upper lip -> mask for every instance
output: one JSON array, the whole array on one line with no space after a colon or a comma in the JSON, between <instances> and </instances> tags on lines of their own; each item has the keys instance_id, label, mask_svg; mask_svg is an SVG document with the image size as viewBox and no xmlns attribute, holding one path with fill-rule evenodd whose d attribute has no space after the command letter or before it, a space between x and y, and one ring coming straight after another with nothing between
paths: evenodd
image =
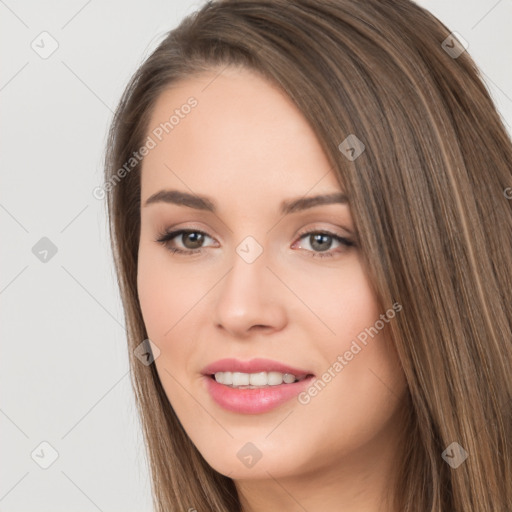
<instances>
[{"instance_id":1,"label":"upper lip","mask_svg":"<svg viewBox=\"0 0 512 512\"><path fill-rule=\"evenodd\" d=\"M249 373L268 372L272 371L292 374L296 377L304 377L309 375L313 375L313 373L307 370L299 369L273 360L261 358L257 358L246 361L230 358L226 358L224 359L218 360L208 365L202 370L202 374L207 375L211 375L220 372L236 372Z\"/></svg>"}]
</instances>

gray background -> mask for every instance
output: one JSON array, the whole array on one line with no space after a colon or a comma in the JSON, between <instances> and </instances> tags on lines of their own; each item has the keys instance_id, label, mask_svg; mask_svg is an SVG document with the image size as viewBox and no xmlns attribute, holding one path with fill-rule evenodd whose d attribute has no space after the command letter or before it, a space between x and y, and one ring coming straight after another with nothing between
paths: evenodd
<instances>
[{"instance_id":1,"label":"gray background","mask_svg":"<svg viewBox=\"0 0 512 512\"><path fill-rule=\"evenodd\" d=\"M104 205L92 196L92 190L101 183L105 139L112 112L131 74L168 31L203 3L172 0L150 2L81 0L58 2L0 0L0 36L1 40L0 101L2 107L0 217L2 231L0 289L1 308L0 409L1 448L0 511L150 511L150 490L140 428L131 392L121 304L111 262ZM512 45L512 0L468 1L423 0L419 2L470 43L468 50L477 63L510 132L512 123L512 70L510 52ZM59 46L46 60L40 54L51 49L52 39L39 35L46 30ZM53 449L59 456L46 470L40 466L50 464ZM58 249L53 255L44 236Z\"/></svg>"}]
</instances>

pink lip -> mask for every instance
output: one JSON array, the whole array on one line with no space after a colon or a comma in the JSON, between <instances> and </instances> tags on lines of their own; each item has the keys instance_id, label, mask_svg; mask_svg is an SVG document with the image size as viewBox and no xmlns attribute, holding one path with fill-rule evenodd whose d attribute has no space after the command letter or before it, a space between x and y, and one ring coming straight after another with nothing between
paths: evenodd
<instances>
[{"instance_id":1,"label":"pink lip","mask_svg":"<svg viewBox=\"0 0 512 512\"><path fill-rule=\"evenodd\" d=\"M223 359L209 365L203 369L205 386L211 397L218 405L229 411L246 414L257 414L269 411L290 400L308 387L314 377L311 372L291 367L278 362L266 359L255 359L246 362L233 359ZM257 389L239 389L218 383L210 375L221 371L237 371L247 373L256 373L264 371L277 371L283 373L290 373L298 377L309 376L298 382L265 387Z\"/></svg>"}]
</instances>

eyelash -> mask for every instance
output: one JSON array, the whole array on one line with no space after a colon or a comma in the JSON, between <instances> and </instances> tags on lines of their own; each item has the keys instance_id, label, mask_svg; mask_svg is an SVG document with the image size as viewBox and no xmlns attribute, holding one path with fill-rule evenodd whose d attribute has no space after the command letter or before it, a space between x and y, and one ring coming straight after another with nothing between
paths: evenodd
<instances>
[{"instance_id":1,"label":"eyelash","mask_svg":"<svg viewBox=\"0 0 512 512\"><path fill-rule=\"evenodd\" d=\"M168 246L169 242L175 238L183 234L198 233L210 238L208 234L200 230L194 229L180 229L173 231L166 231L162 233L156 241L157 242L162 244L169 251L174 254L177 253L179 254L190 255L201 252L204 248L192 249L182 249ZM344 245L346 249L350 247L355 247L355 243L347 238L340 236L328 231L317 230L313 230L300 234L299 239L300 240L314 234L325 235L334 239ZM329 257L333 257L336 253L330 250L327 252L316 252L307 250L309 251L311 257L317 257L322 258Z\"/></svg>"}]
</instances>

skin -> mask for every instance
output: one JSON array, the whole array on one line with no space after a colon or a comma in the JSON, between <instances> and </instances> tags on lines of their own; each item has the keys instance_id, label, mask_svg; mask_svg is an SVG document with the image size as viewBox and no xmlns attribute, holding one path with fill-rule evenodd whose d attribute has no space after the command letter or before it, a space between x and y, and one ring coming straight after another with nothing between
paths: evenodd
<instances>
[{"instance_id":1,"label":"skin","mask_svg":"<svg viewBox=\"0 0 512 512\"><path fill-rule=\"evenodd\" d=\"M162 202L142 206L138 270L138 293L148 336L161 352L155 362L163 387L186 432L207 462L217 471L234 479L246 511L308 510L387 511L382 501L394 478L395 458L400 451L400 406L408 387L385 326L322 390L305 405L294 399L269 412L250 415L226 411L215 403L206 390L201 370L209 363L228 356L245 360L260 357L273 359L321 376L349 347L358 334L373 325L391 305L380 308L362 264L359 247L347 247L330 237L323 245L334 257L312 257L323 251L312 236L301 237L302 232L330 232L353 240L356 230L347 204L322 205L283 217L278 213L281 200L343 191L313 131L295 105L275 87L249 70L228 68L219 75L217 70L183 80L161 94L153 111L148 134L193 95L199 103L144 159L141 181L141 203L163 188L210 196L218 208L217 214ZM187 250L202 247L200 254L174 254L157 240L166 229L198 229L206 233L202 246L186 236L178 236L166 245ZM235 250L246 236L252 236L264 251L249 265ZM253 443L263 455L253 467L245 467L236 454L247 442Z\"/></svg>"}]
</instances>

